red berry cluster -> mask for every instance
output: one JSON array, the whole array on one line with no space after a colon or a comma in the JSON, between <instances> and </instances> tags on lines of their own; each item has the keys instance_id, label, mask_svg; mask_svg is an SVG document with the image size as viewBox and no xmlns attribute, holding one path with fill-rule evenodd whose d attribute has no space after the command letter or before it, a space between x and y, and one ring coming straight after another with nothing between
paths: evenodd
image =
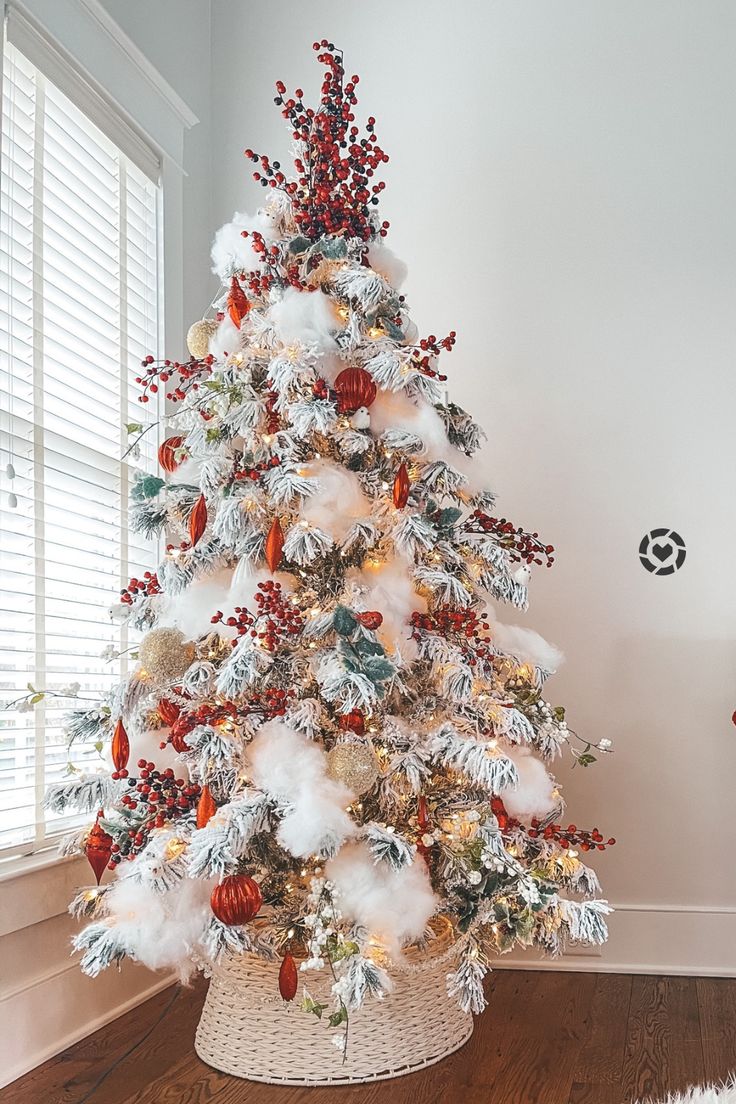
<instances>
[{"instance_id":1,"label":"red berry cluster","mask_svg":"<svg viewBox=\"0 0 736 1104\"><path fill-rule=\"evenodd\" d=\"M596 827L591 831L578 829L573 823L564 830L560 824L554 824L541 828L538 818L532 818L530 828L526 829L520 821L508 814L502 799L496 796L491 799L491 809L497 819L499 828L502 832L521 828L532 839L539 838L556 842L564 849L569 848L573 843L584 851L603 850L616 844L615 838L609 838L607 843Z\"/></svg>"},{"instance_id":2,"label":"red berry cluster","mask_svg":"<svg viewBox=\"0 0 736 1104\"><path fill-rule=\"evenodd\" d=\"M533 818L527 833L531 839L539 838L556 841L562 848L568 848L573 844L580 847L582 851L598 850L603 851L608 846L613 846L616 842L615 838L610 838L605 842L603 837L597 828L593 828L592 831L580 829L575 825L571 824L564 828L559 824L552 824L540 829L540 823L537 818Z\"/></svg>"},{"instance_id":3,"label":"red berry cluster","mask_svg":"<svg viewBox=\"0 0 736 1104\"><path fill-rule=\"evenodd\" d=\"M144 818L138 826L130 829L120 843L112 843L109 868L113 869L124 859L132 859L146 846L151 829L164 827L166 823L184 816L196 807L200 792L200 785L175 777L172 767L160 772L154 762L138 759L139 777L129 777L127 770L116 772L113 777L126 778L132 791L121 796L121 804L128 810L137 812Z\"/></svg>"},{"instance_id":4,"label":"red berry cluster","mask_svg":"<svg viewBox=\"0 0 736 1104\"><path fill-rule=\"evenodd\" d=\"M273 457L268 461L259 462L255 467L236 469L233 473L233 480L239 481L248 480L255 482L261 478L262 474L271 469L280 465L281 461L278 457Z\"/></svg>"},{"instance_id":5,"label":"red berry cluster","mask_svg":"<svg viewBox=\"0 0 736 1104\"><path fill-rule=\"evenodd\" d=\"M419 640L421 631L432 632L459 640L469 666L475 666L477 662L490 659L493 654L488 623L488 614L484 613L479 615L470 608L456 609L446 604L431 613L413 612L411 616L412 638Z\"/></svg>"},{"instance_id":6,"label":"red berry cluster","mask_svg":"<svg viewBox=\"0 0 736 1104\"><path fill-rule=\"evenodd\" d=\"M161 593L161 588L157 574L149 571L146 571L141 579L131 578L126 588L122 589L120 593L120 599L122 603L132 605L134 601L141 597L148 597Z\"/></svg>"},{"instance_id":7,"label":"red berry cluster","mask_svg":"<svg viewBox=\"0 0 736 1104\"><path fill-rule=\"evenodd\" d=\"M220 610L211 619L213 624L222 623L237 630L238 638L247 635L262 641L267 650L272 651L290 637L301 632L304 623L301 611L283 594L281 584L272 580L258 584L258 592L253 596L258 608L254 614L244 607L235 607L234 614L226 619ZM238 643L237 638L233 643L233 648Z\"/></svg>"},{"instance_id":8,"label":"red berry cluster","mask_svg":"<svg viewBox=\"0 0 736 1104\"><path fill-rule=\"evenodd\" d=\"M538 533L528 533L505 519L490 517L480 510L475 510L466 524L465 528L467 532L484 533L491 533L496 536L500 545L508 550L513 561L520 561L542 565L544 556L548 568L554 563L554 546L542 544Z\"/></svg>"},{"instance_id":9,"label":"red berry cluster","mask_svg":"<svg viewBox=\"0 0 736 1104\"><path fill-rule=\"evenodd\" d=\"M442 350L452 351L456 340L456 331L451 331L449 335L439 342L434 335L420 341L413 359L414 366L420 370L423 374L431 378L435 378L442 382L447 381L447 375L438 372L432 366L432 358L438 356Z\"/></svg>"},{"instance_id":10,"label":"red berry cluster","mask_svg":"<svg viewBox=\"0 0 736 1104\"><path fill-rule=\"evenodd\" d=\"M370 182L380 164L388 161L388 157L378 144L374 133L375 119L369 116L365 137L360 138L353 111L357 101L355 89L360 80L356 74L346 83L341 53L327 39L313 43L319 61L327 66L322 83L320 106L316 111L303 105L303 89L296 89L293 96L288 96L284 82L277 81L275 101L291 128L293 137L300 145L300 155L295 160L298 180L287 180L278 161L271 162L268 157L246 150L244 155L260 166L252 175L265 187L279 188L291 196L294 218L301 232L314 241L325 235L343 234L368 241L374 234L369 208L376 205L384 184ZM378 232L385 237L389 224L384 222Z\"/></svg>"},{"instance_id":11,"label":"red berry cluster","mask_svg":"<svg viewBox=\"0 0 736 1104\"><path fill-rule=\"evenodd\" d=\"M221 701L217 703L202 702L196 709L181 713L171 724L170 731L166 740L160 743L161 750L169 744L179 753L189 750L185 738L195 728L201 725L210 725L215 726L224 722L237 720L239 711L235 703L228 701Z\"/></svg>"},{"instance_id":12,"label":"red berry cluster","mask_svg":"<svg viewBox=\"0 0 736 1104\"><path fill-rule=\"evenodd\" d=\"M320 377L315 382L312 387L313 395L318 399L328 399L330 394L328 385L324 379Z\"/></svg>"},{"instance_id":13,"label":"red berry cluster","mask_svg":"<svg viewBox=\"0 0 736 1104\"><path fill-rule=\"evenodd\" d=\"M186 362L180 362L167 359L157 363L152 355L148 355L141 363L146 370L143 375L136 377L135 382L143 387L143 394L137 397L139 402L147 403L151 395L159 392L159 383L168 383L174 376L178 376L177 384L172 390L166 391L166 399L175 403L184 399L190 390L197 391L201 381L211 374L214 358L210 353L204 358L200 360L193 358Z\"/></svg>"}]
</instances>

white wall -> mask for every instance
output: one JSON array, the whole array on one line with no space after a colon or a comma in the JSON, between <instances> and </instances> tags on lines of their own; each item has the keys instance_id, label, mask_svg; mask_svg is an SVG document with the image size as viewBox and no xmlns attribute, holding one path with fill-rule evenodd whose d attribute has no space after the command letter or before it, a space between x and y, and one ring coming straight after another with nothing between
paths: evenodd
<instances>
[{"instance_id":1,"label":"white wall","mask_svg":"<svg viewBox=\"0 0 736 1104\"><path fill-rule=\"evenodd\" d=\"M620 843L595 861L612 902L623 905L602 959L571 959L569 965L736 973L736 899L733 864L736 733L729 719L736 703L733 550L736 541L733 356L736 225L734 215L736 10L730 0L461 0L375 0L371 7L328 0L299 5L274 0L265 8L237 0L213 0L213 209L217 224L260 200L241 153L246 144L284 160L290 144L272 96L277 77L316 96L320 74L310 43L325 35L345 49L347 71L361 73L360 110L377 116L379 137L391 155L382 210L393 224L388 242L409 262L408 294L422 333L458 330L458 346L447 362L452 392L488 429L487 482L499 491L499 511L541 533L560 550L557 566L533 579L532 608L524 620L564 647L569 663L548 688L581 733L615 740L616 754L588 771L562 769L571 820L615 835ZM636 552L643 533L659 525L676 527L688 544L686 566L674 577L654 578L640 566Z\"/></svg>"}]
</instances>

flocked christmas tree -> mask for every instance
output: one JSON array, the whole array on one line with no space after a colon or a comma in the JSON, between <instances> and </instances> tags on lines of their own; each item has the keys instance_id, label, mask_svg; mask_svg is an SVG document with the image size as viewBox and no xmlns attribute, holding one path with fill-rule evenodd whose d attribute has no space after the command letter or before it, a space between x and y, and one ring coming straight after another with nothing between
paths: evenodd
<instances>
[{"instance_id":1,"label":"flocked christmas tree","mask_svg":"<svg viewBox=\"0 0 736 1104\"><path fill-rule=\"evenodd\" d=\"M91 975L126 955L155 967L205 965L225 953L249 952L282 960L280 992L291 1000L313 968L334 973L332 1023L340 1026L365 997L384 995L403 945L424 938L434 917L454 925L454 954L448 957L448 998L477 1013L484 1005L482 980L494 956L519 944L557 953L568 941L603 942L607 907L580 853L606 847L600 833L559 824L563 801L547 766L565 746L585 766L606 743L580 743L541 691L560 656L534 632L498 622L493 601L525 609L531 566L552 563L553 548L494 513L494 499L473 459L483 434L467 413L447 400L439 354L451 352L456 336L418 338L400 288L404 269L383 242L389 225L378 216L378 171L386 160L369 117L364 137L354 123L357 77L345 80L340 52L325 41L314 46L326 70L316 111L278 82L276 99L293 135L295 176L248 149L267 200L254 218L239 214L215 236L213 267L224 283L214 317L191 327L187 362L144 362L141 399L165 390L171 430L158 451L162 473L139 473L133 488L132 525L169 543L158 571L130 581L116 612L142 633L136 670L109 700L69 715L69 740L110 741L113 773L76 774L47 794L51 809L96 812L95 825L76 839L99 879L106 867L116 875L98 888L82 890L71 908L89 921L75 942ZM307 994L302 1007L321 1013Z\"/></svg>"}]
</instances>

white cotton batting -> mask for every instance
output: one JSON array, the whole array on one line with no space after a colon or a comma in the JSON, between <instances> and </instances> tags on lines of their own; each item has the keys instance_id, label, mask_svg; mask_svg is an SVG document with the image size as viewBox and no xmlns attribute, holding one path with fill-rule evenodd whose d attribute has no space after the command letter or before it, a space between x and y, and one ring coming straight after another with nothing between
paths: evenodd
<instances>
[{"instance_id":1,"label":"white cotton batting","mask_svg":"<svg viewBox=\"0 0 736 1104\"><path fill-rule=\"evenodd\" d=\"M284 345L297 344L310 347L315 345L320 352L334 351L337 347L333 336L341 327L341 323L337 315L335 306L329 297L320 290L302 291L290 286L284 293L283 297L269 308L268 317L274 328L275 335Z\"/></svg>"},{"instance_id":2,"label":"white cotton batting","mask_svg":"<svg viewBox=\"0 0 736 1104\"><path fill-rule=\"evenodd\" d=\"M210 339L209 346L209 351L216 360L223 361L229 356L240 351L242 343L242 337L239 329L227 314L220 323L216 332Z\"/></svg>"},{"instance_id":3,"label":"white cotton batting","mask_svg":"<svg viewBox=\"0 0 736 1104\"><path fill-rule=\"evenodd\" d=\"M195 968L191 960L192 947L201 937L212 918L210 895L216 879L198 879L182 878L169 890L161 892L133 876L138 858L119 867L119 876L105 896L105 904L121 937L136 959L151 969L176 968L183 980L192 974Z\"/></svg>"},{"instance_id":4,"label":"white cotton batting","mask_svg":"<svg viewBox=\"0 0 736 1104\"><path fill-rule=\"evenodd\" d=\"M514 762L518 775L518 785L506 787L500 791L500 795L509 814L523 820L536 816L541 819L554 810L558 804L559 798L555 792L555 783L548 773L543 763L531 753L527 747L504 747L503 754Z\"/></svg>"},{"instance_id":5,"label":"white cotton batting","mask_svg":"<svg viewBox=\"0 0 736 1104\"><path fill-rule=\"evenodd\" d=\"M529 664L551 674L558 670L564 660L564 655L556 646L548 642L537 631L521 626L507 625L497 621L495 611L491 606L486 606L492 638L495 647L501 652L512 656L522 663Z\"/></svg>"},{"instance_id":6,"label":"white cotton batting","mask_svg":"<svg viewBox=\"0 0 736 1104\"><path fill-rule=\"evenodd\" d=\"M324 531L336 541L342 540L357 520L370 518L372 504L363 493L359 480L354 473L341 466L326 460L318 460L303 466L306 477L320 481L318 490L304 500L301 510L301 517L312 525Z\"/></svg>"},{"instance_id":7,"label":"white cotton batting","mask_svg":"<svg viewBox=\"0 0 736 1104\"><path fill-rule=\"evenodd\" d=\"M366 562L362 569L351 569L347 576L348 583L360 589L361 602L366 610L375 610L383 614L383 623L377 631L378 638L389 652L398 651L406 661L416 657L417 652L416 643L411 638L410 618L413 611L427 612L427 601L415 590L408 563L399 555L371 566L370 562Z\"/></svg>"},{"instance_id":8,"label":"white cotton batting","mask_svg":"<svg viewBox=\"0 0 736 1104\"><path fill-rule=\"evenodd\" d=\"M251 777L257 787L285 804L285 812L276 834L278 842L295 857L306 857L322 853L333 853L355 830L355 825L345 810L354 797L345 786L328 776L326 756L319 746L276 718L261 726L247 750L247 761Z\"/></svg>"},{"instance_id":9,"label":"white cotton batting","mask_svg":"<svg viewBox=\"0 0 736 1104\"><path fill-rule=\"evenodd\" d=\"M181 630L187 639L195 640L211 632L216 628L219 633L223 626L213 626L211 618L219 610L226 614L232 611L229 595L234 571L229 568L221 568L215 572L196 578L182 591L165 597L161 614L157 623L161 627L175 627Z\"/></svg>"},{"instance_id":10,"label":"white cotton batting","mask_svg":"<svg viewBox=\"0 0 736 1104\"><path fill-rule=\"evenodd\" d=\"M217 232L212 245L211 254L213 265L212 270L224 283L234 274L244 271L252 271L260 267L261 259L253 250L252 237L244 238L241 231L246 230L251 234L254 230L260 233L269 245L277 240L274 219L265 210L259 210L255 216L240 212L235 212L231 221L222 226Z\"/></svg>"},{"instance_id":11,"label":"white cotton batting","mask_svg":"<svg viewBox=\"0 0 736 1104\"><path fill-rule=\"evenodd\" d=\"M325 866L325 874L333 883L337 892L337 905L341 912L356 923L365 927L370 935L376 938L395 956L400 952L401 945L422 937L429 919L440 904L432 889L426 867L421 859L395 870L389 863L375 860L368 846L363 842L347 843Z\"/></svg>"},{"instance_id":12,"label":"white cotton batting","mask_svg":"<svg viewBox=\"0 0 736 1104\"><path fill-rule=\"evenodd\" d=\"M371 244L368 250L368 260L371 267L382 276L390 284L393 289L398 290L402 287L407 275L407 266L391 249L382 242L376 241Z\"/></svg>"}]
</instances>

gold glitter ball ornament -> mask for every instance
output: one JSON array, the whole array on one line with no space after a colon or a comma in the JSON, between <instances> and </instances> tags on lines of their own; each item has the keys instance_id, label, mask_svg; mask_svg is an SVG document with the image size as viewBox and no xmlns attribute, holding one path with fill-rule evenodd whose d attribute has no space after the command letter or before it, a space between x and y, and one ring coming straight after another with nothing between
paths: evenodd
<instances>
[{"instance_id":1,"label":"gold glitter ball ornament","mask_svg":"<svg viewBox=\"0 0 736 1104\"><path fill-rule=\"evenodd\" d=\"M194 660L196 652L194 643L187 640L182 632L175 628L156 628L147 633L139 647L139 660L146 674L155 680L162 682L175 680L184 675Z\"/></svg>"},{"instance_id":2,"label":"gold glitter ball ornament","mask_svg":"<svg viewBox=\"0 0 736 1104\"><path fill-rule=\"evenodd\" d=\"M327 772L330 777L340 782L358 797L373 787L379 775L379 769L376 757L372 747L366 744L357 742L342 742L335 745L327 754Z\"/></svg>"},{"instance_id":3,"label":"gold glitter ball ornament","mask_svg":"<svg viewBox=\"0 0 736 1104\"><path fill-rule=\"evenodd\" d=\"M219 324L215 319L203 319L192 324L187 332L186 343L190 354L197 359L201 359L207 356L209 352L209 344L211 339L217 331Z\"/></svg>"}]
</instances>

